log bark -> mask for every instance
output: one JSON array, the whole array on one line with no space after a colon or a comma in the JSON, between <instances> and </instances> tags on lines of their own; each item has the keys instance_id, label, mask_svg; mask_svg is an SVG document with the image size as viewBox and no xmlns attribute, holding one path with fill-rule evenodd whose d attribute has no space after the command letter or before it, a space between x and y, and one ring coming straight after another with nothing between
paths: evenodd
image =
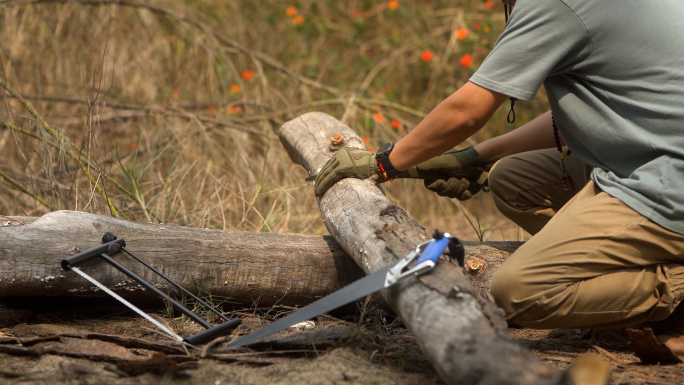
<instances>
[{"instance_id":1,"label":"log bark","mask_svg":"<svg viewBox=\"0 0 684 385\"><path fill-rule=\"evenodd\" d=\"M109 231L126 240L128 249L184 287L195 293L210 293L214 298L225 297L237 307L282 305L298 306L305 305L362 277L363 273L330 236L240 232L191 228L150 223L137 223L104 216L72 211L57 211L38 218L1 217L0 234L0 297L19 296L106 296L78 275L61 270L60 260L99 245L105 232ZM106 263L101 262L90 266L84 266L82 270L128 299L150 301L159 299ZM174 287L124 254L119 252L115 258L162 290L176 295Z\"/></svg>"},{"instance_id":2,"label":"log bark","mask_svg":"<svg viewBox=\"0 0 684 385\"><path fill-rule=\"evenodd\" d=\"M471 278L457 265L445 261L438 264L434 272L385 289L382 294L407 327L413 332L422 349L444 381L449 384L560 384L566 381L566 376L540 362L527 350L509 337L502 313L486 296L480 295L482 289L471 286ZM345 179L333 186L318 202L326 226L332 236L366 273L371 273L411 251L415 246L428 238L423 228L402 208L389 202L372 177L367 180ZM348 147L365 148L363 141L347 126L324 113L308 113L288 122L281 127L279 133L282 142L293 160L304 167L311 175L316 174L330 157L336 147L331 147L331 137L340 134Z\"/></svg>"}]
</instances>

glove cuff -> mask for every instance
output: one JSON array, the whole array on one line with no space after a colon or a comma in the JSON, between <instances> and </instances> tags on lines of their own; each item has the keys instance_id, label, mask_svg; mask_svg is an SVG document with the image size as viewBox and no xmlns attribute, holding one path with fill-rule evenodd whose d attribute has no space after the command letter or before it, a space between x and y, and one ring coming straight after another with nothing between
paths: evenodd
<instances>
[{"instance_id":1,"label":"glove cuff","mask_svg":"<svg viewBox=\"0 0 684 385\"><path fill-rule=\"evenodd\" d=\"M467 148L462 151L463 153L474 166L481 169L488 170L490 167L487 161L481 157L473 146Z\"/></svg>"}]
</instances>

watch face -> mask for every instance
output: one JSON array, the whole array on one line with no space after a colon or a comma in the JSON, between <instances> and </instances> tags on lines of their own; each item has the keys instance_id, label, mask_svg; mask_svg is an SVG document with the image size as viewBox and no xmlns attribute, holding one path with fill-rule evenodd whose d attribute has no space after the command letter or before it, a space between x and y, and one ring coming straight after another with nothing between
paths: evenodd
<instances>
[{"instance_id":1,"label":"watch face","mask_svg":"<svg viewBox=\"0 0 684 385\"><path fill-rule=\"evenodd\" d=\"M377 152L377 156L381 156L380 157L388 155L390 153L394 146L394 143L390 142L383 145L379 148Z\"/></svg>"}]
</instances>

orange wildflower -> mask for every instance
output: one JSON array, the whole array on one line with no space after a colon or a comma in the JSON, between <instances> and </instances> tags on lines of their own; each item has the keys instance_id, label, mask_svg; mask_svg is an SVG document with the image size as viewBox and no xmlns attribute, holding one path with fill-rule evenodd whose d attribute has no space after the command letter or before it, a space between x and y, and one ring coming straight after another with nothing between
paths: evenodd
<instances>
[{"instance_id":1,"label":"orange wildflower","mask_svg":"<svg viewBox=\"0 0 684 385\"><path fill-rule=\"evenodd\" d=\"M378 112L373 115L373 118L376 123L383 124L386 122L386 118L379 112Z\"/></svg>"},{"instance_id":2,"label":"orange wildflower","mask_svg":"<svg viewBox=\"0 0 684 385\"><path fill-rule=\"evenodd\" d=\"M178 100L180 97L179 92L175 90L173 91L172 91L171 95L174 100Z\"/></svg>"},{"instance_id":3,"label":"orange wildflower","mask_svg":"<svg viewBox=\"0 0 684 385\"><path fill-rule=\"evenodd\" d=\"M473 26L473 29L478 30L480 30L481 26L479 23L475 23Z\"/></svg>"},{"instance_id":4,"label":"orange wildflower","mask_svg":"<svg viewBox=\"0 0 684 385\"><path fill-rule=\"evenodd\" d=\"M298 15L292 19L294 20L292 21L294 25L299 25L303 23L304 21L304 17L302 15Z\"/></svg>"},{"instance_id":5,"label":"orange wildflower","mask_svg":"<svg viewBox=\"0 0 684 385\"><path fill-rule=\"evenodd\" d=\"M231 91L236 94L242 92L242 87L240 85L236 84L232 84L231 87Z\"/></svg>"},{"instance_id":6,"label":"orange wildflower","mask_svg":"<svg viewBox=\"0 0 684 385\"><path fill-rule=\"evenodd\" d=\"M356 20L357 19L361 17L361 12L359 11L354 11L353 16Z\"/></svg>"},{"instance_id":7,"label":"orange wildflower","mask_svg":"<svg viewBox=\"0 0 684 385\"><path fill-rule=\"evenodd\" d=\"M488 10L492 10L494 8L495 4L494 2L490 0L486 0L484 3L486 9Z\"/></svg>"},{"instance_id":8,"label":"orange wildflower","mask_svg":"<svg viewBox=\"0 0 684 385\"><path fill-rule=\"evenodd\" d=\"M401 127L401 123L398 121L393 119L390 123L393 128L398 129Z\"/></svg>"},{"instance_id":9,"label":"orange wildflower","mask_svg":"<svg viewBox=\"0 0 684 385\"><path fill-rule=\"evenodd\" d=\"M286 10L286 15L291 17L296 15L297 13L298 12L296 7L288 7Z\"/></svg>"},{"instance_id":10,"label":"orange wildflower","mask_svg":"<svg viewBox=\"0 0 684 385\"><path fill-rule=\"evenodd\" d=\"M241 74L242 79L246 81L249 81L253 79L254 77L254 72L251 70L244 70Z\"/></svg>"},{"instance_id":11,"label":"orange wildflower","mask_svg":"<svg viewBox=\"0 0 684 385\"><path fill-rule=\"evenodd\" d=\"M243 111L242 107L241 106L237 106L235 107L232 106L228 107L228 113L231 115L241 114Z\"/></svg>"},{"instance_id":12,"label":"orange wildflower","mask_svg":"<svg viewBox=\"0 0 684 385\"><path fill-rule=\"evenodd\" d=\"M421 60L425 62L429 62L433 60L434 55L433 52L432 52L428 50L424 50L421 54Z\"/></svg>"},{"instance_id":13,"label":"orange wildflower","mask_svg":"<svg viewBox=\"0 0 684 385\"><path fill-rule=\"evenodd\" d=\"M467 29L463 28L459 28L455 33L455 37L459 40L463 40L466 39L469 33Z\"/></svg>"},{"instance_id":14,"label":"orange wildflower","mask_svg":"<svg viewBox=\"0 0 684 385\"><path fill-rule=\"evenodd\" d=\"M131 150L135 150L137 148L138 144L135 142L131 142L129 143L129 147Z\"/></svg>"},{"instance_id":15,"label":"orange wildflower","mask_svg":"<svg viewBox=\"0 0 684 385\"><path fill-rule=\"evenodd\" d=\"M391 10L396 10L398 7L398 1L394 0L388 2L388 8Z\"/></svg>"},{"instance_id":16,"label":"orange wildflower","mask_svg":"<svg viewBox=\"0 0 684 385\"><path fill-rule=\"evenodd\" d=\"M489 26L485 26L483 29L483 30L485 33L489 33L490 31L491 30Z\"/></svg>"},{"instance_id":17,"label":"orange wildflower","mask_svg":"<svg viewBox=\"0 0 684 385\"><path fill-rule=\"evenodd\" d=\"M468 53L466 53L461 57L460 62L461 66L465 68L469 68L472 64L474 60L474 57Z\"/></svg>"}]
</instances>

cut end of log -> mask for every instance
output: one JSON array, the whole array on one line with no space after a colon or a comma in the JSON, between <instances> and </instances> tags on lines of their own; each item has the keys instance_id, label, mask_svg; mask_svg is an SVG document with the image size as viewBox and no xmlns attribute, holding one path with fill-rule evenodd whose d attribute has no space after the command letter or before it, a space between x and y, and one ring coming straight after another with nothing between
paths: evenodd
<instances>
[{"instance_id":1,"label":"cut end of log","mask_svg":"<svg viewBox=\"0 0 684 385\"><path fill-rule=\"evenodd\" d=\"M473 257L469 257L466 261L464 266L467 273L472 276L477 276L482 274L486 271L487 263L484 259Z\"/></svg>"},{"instance_id":2,"label":"cut end of log","mask_svg":"<svg viewBox=\"0 0 684 385\"><path fill-rule=\"evenodd\" d=\"M344 138L342 135L337 134L333 136L332 136L330 145L329 147L331 151L335 151L340 149L346 146L348 142Z\"/></svg>"}]
</instances>

